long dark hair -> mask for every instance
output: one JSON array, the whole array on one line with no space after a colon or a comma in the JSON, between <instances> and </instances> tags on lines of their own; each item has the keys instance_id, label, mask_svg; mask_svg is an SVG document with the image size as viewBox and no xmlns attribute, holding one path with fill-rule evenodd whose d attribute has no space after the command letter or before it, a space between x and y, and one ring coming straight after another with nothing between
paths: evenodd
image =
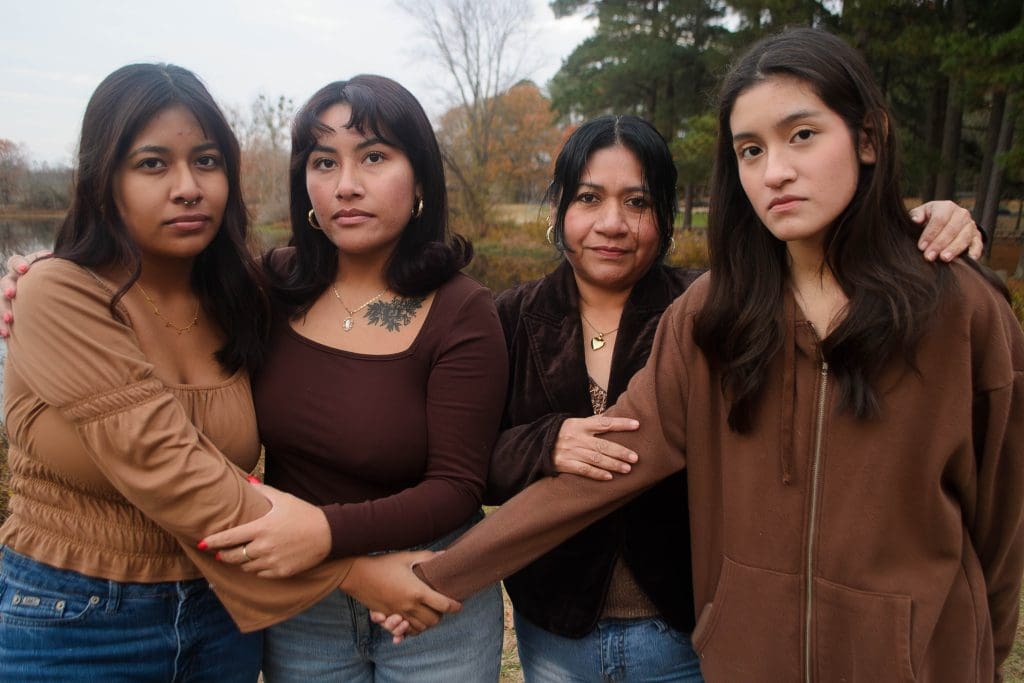
<instances>
[{"instance_id":1,"label":"long dark hair","mask_svg":"<svg viewBox=\"0 0 1024 683\"><path fill-rule=\"evenodd\" d=\"M262 358L268 317L268 304L260 270L248 248L248 215L241 193L239 144L222 113L201 81L191 72L179 66L164 64L131 64L114 71L101 82L89 100L83 119L71 205L55 240L54 255L86 267L125 266L131 277L110 299L111 313L120 318L116 305L141 274L140 250L128 234L114 201L114 178L135 137L159 112L178 104L188 109L221 152L229 190L222 223L211 243L195 258L190 283L204 307L226 333L227 341L216 353L217 361L231 373L242 367L255 370Z\"/></svg>"},{"instance_id":2,"label":"long dark hair","mask_svg":"<svg viewBox=\"0 0 1024 683\"><path fill-rule=\"evenodd\" d=\"M870 380L893 356L902 355L913 365L913 352L937 305L940 292L952 281L947 267L925 262L914 245L920 230L910 219L902 203L893 123L885 101L861 55L839 38L817 29L795 29L760 40L734 65L721 86L719 101L719 130L709 212L710 292L695 322L695 340L721 372L723 392L732 400L728 423L734 431L748 431L769 364L785 342L780 314L788 275L787 247L763 226L741 187L729 119L738 96L753 86L778 75L798 78L845 121L855 147L862 134L875 151L875 164L861 164L855 196L826 232L824 261L848 299L842 320L823 342L821 349L836 377L841 406L863 419L877 414L880 402Z\"/></svg>"},{"instance_id":3,"label":"long dark hair","mask_svg":"<svg viewBox=\"0 0 1024 683\"><path fill-rule=\"evenodd\" d=\"M293 122L290 168L290 214L292 233L290 243L295 249L294 258L286 265L268 253L265 263L275 294L292 315L304 313L335 278L337 273L337 249L323 232L309 225L307 217L312 205L306 187L306 164L319 136L332 130L318 119L326 109L341 102L351 106L351 117L346 126L364 134L369 132L399 149L407 156L423 194L423 211L406 225L387 264L386 277L389 287L403 296L425 295L448 280L472 259L472 246L464 237L450 232L448 226L448 203L442 156L430 122L420 104L408 90L389 78L373 75L358 75L349 80L330 83L319 90L300 109Z\"/></svg>"},{"instance_id":4,"label":"long dark hair","mask_svg":"<svg viewBox=\"0 0 1024 683\"><path fill-rule=\"evenodd\" d=\"M599 150L620 145L631 151L639 161L644 186L650 197L659 236L658 260L663 258L670 246L678 210L677 189L677 171L667 144L663 138L649 122L632 115L606 115L587 121L571 134L556 159L552 180L546 192L546 200L554 208L552 241L558 250L564 252L567 248L564 237L564 224L566 212L573 202L581 178L592 155Z\"/></svg>"}]
</instances>

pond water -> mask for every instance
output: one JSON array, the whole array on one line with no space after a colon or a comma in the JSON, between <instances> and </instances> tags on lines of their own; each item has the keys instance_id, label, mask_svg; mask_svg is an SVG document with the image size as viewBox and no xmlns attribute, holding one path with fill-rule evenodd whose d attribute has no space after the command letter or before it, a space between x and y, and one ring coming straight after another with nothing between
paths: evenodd
<instances>
[{"instance_id":1,"label":"pond water","mask_svg":"<svg viewBox=\"0 0 1024 683\"><path fill-rule=\"evenodd\" d=\"M5 272L8 257L16 253L24 254L47 248L52 248L54 240L61 218L15 219L0 216L0 272ZM6 343L0 343L0 388L2 388L2 361L6 354Z\"/></svg>"}]
</instances>

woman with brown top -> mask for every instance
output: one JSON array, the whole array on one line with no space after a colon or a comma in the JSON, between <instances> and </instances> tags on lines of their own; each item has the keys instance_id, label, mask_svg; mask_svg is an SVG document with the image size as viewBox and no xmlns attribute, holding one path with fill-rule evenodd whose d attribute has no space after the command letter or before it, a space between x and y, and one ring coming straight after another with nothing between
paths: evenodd
<instances>
[{"instance_id":1,"label":"woman with brown top","mask_svg":"<svg viewBox=\"0 0 1024 683\"><path fill-rule=\"evenodd\" d=\"M458 597L515 569L669 474L687 468L696 624L692 641L708 681L993 681L1014 639L1024 548L1024 335L1005 300L973 263L927 264L913 257L916 229L902 205L895 154L894 126L868 68L857 51L824 32L802 29L771 37L753 46L728 75L721 90L718 143L709 224L712 272L695 283L665 312L648 361L607 415L637 417L639 430L605 435L641 455L629 474L602 483L568 475L543 479L518 495L444 554L419 567L430 585Z\"/></svg>"},{"instance_id":2,"label":"woman with brown top","mask_svg":"<svg viewBox=\"0 0 1024 683\"><path fill-rule=\"evenodd\" d=\"M332 562L287 580L268 581L221 563L195 548L201 536L266 515L271 505L244 477L256 463L260 449L247 373L262 361L269 308L246 245L247 217L240 193L238 145L220 111L195 75L179 67L141 64L121 68L103 81L91 98L84 117L72 206L56 239L55 257L37 264L21 284L17 300L19 328L8 349L4 389L12 489L11 514L0 531L0 680L255 680L260 666L260 633L248 633L297 613L335 590L347 576L358 584L352 561ZM448 607L448 600L438 599L428 617Z\"/></svg>"},{"instance_id":3,"label":"woman with brown top","mask_svg":"<svg viewBox=\"0 0 1024 683\"><path fill-rule=\"evenodd\" d=\"M549 237L564 259L551 274L502 293L496 301L510 355L510 384L501 433L493 453L488 480L489 502L501 503L540 477L570 472L604 480L629 469L627 450L597 435L610 430L635 428L635 421L600 416L647 360L661 313L701 272L669 267L661 261L670 249L677 207L675 167L667 144L650 124L634 116L604 116L584 123L568 139L556 159L548 196L552 217ZM504 580L513 605L519 655L527 681L583 681L630 680L688 682L701 681L699 660L689 643L694 617L685 473L677 473ZM921 215L948 212L965 226L956 248L976 234L967 212L948 202L923 208Z\"/></svg>"},{"instance_id":4,"label":"woman with brown top","mask_svg":"<svg viewBox=\"0 0 1024 683\"><path fill-rule=\"evenodd\" d=\"M331 558L409 548L443 548L479 518L490 453L497 433L507 380L506 351L490 291L458 272L473 253L464 238L450 235L442 157L430 123L415 97L399 84L381 76L364 75L326 85L298 111L293 127L291 173L292 243L265 258L275 306L267 362L254 379L254 398L261 437L267 449L267 482L318 506L293 510L289 506L253 523L205 539L224 561L264 576L286 576ZM266 630L264 672L268 681L347 680L496 681L499 672L503 619L498 585L464 603L460 612L432 632L399 647L370 619L365 605L337 591L294 618Z\"/></svg>"}]
</instances>

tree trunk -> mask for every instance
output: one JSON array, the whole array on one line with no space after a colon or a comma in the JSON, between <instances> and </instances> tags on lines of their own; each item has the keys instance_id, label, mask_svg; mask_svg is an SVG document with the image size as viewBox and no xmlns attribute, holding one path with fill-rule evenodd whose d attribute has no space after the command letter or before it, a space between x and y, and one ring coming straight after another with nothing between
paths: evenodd
<instances>
[{"instance_id":1,"label":"tree trunk","mask_svg":"<svg viewBox=\"0 0 1024 683\"><path fill-rule=\"evenodd\" d=\"M685 184L684 195L684 199L685 203L683 221L683 230L687 231L692 229L693 200L694 200L694 184L692 181Z\"/></svg>"},{"instance_id":2,"label":"tree trunk","mask_svg":"<svg viewBox=\"0 0 1024 683\"><path fill-rule=\"evenodd\" d=\"M946 79L935 79L934 86L931 90L931 95L926 115L924 143L929 150L940 148L942 137L944 104L946 96ZM933 163L923 179L919 194L923 202L930 201L935 198L936 176L935 166Z\"/></svg>"},{"instance_id":3,"label":"tree trunk","mask_svg":"<svg viewBox=\"0 0 1024 683\"><path fill-rule=\"evenodd\" d=\"M950 79L947 95L942 140L940 166L936 179L934 199L954 199L956 173L962 126L962 86L959 78Z\"/></svg>"},{"instance_id":4,"label":"tree trunk","mask_svg":"<svg viewBox=\"0 0 1024 683\"><path fill-rule=\"evenodd\" d=\"M975 221L981 224L984 216L988 197L988 188L993 168L1005 110L1007 96L1004 90L993 91L985 146L981 168L978 178L978 186L976 190L973 214Z\"/></svg>"},{"instance_id":5,"label":"tree trunk","mask_svg":"<svg viewBox=\"0 0 1024 683\"><path fill-rule=\"evenodd\" d=\"M1021 197L1018 202L1018 210L1015 231L1017 235L1017 240L1021 247L1014 277L1018 279L1024 279L1024 235L1020 233L1021 228L1022 216L1024 216L1024 197Z\"/></svg>"},{"instance_id":6,"label":"tree trunk","mask_svg":"<svg viewBox=\"0 0 1024 683\"><path fill-rule=\"evenodd\" d=\"M955 199L956 174L962 127L963 101L963 77L954 73L949 79L944 118L939 169L936 178L935 199ZM951 29L956 32L966 31L967 15L964 0L951 0Z\"/></svg>"},{"instance_id":7,"label":"tree trunk","mask_svg":"<svg viewBox=\"0 0 1024 683\"><path fill-rule=\"evenodd\" d=\"M988 234L989 251L995 239L1003 173L1003 164L994 163L988 184L985 202L985 211L979 224ZM1016 104L1012 98L1012 93L1008 93L1007 97L1009 101L1000 129L995 152L997 156L1003 154L1010 149L1016 115Z\"/></svg>"}]
</instances>

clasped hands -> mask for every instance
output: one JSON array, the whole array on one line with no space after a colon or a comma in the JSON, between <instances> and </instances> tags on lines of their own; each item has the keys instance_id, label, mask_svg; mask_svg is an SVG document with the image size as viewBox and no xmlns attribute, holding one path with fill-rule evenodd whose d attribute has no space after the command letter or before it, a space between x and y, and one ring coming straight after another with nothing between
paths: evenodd
<instances>
[{"instance_id":1,"label":"clasped hands","mask_svg":"<svg viewBox=\"0 0 1024 683\"><path fill-rule=\"evenodd\" d=\"M239 566L242 571L269 579L285 578L320 564L328 557L331 547L331 531L323 511L318 507L274 488L260 484L254 477L248 480L271 502L271 509L259 519L205 537L197 544L200 550L214 553L218 561ZM375 621L391 632L398 643L407 635L415 635L438 623L444 614L460 610L461 604L433 590L415 575L412 567L435 556L431 551L404 551L350 559L351 566L338 587L370 609Z\"/></svg>"}]
</instances>

